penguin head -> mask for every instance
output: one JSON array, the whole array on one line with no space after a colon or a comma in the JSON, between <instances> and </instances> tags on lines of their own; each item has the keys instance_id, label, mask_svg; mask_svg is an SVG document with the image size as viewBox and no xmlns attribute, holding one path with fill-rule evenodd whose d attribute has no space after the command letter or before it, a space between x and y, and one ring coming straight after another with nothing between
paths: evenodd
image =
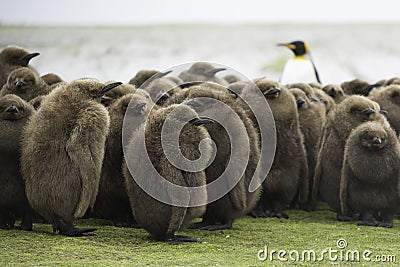
<instances>
[{"instance_id":1,"label":"penguin head","mask_svg":"<svg viewBox=\"0 0 400 267\"><path fill-rule=\"evenodd\" d=\"M154 104L149 94L145 90L138 89L135 94L130 94L126 95L119 99L110 107L110 111L115 110L121 114L125 114L128 116L133 116L137 117L141 116L145 116L149 113L151 108Z\"/></svg>"},{"instance_id":2,"label":"penguin head","mask_svg":"<svg viewBox=\"0 0 400 267\"><path fill-rule=\"evenodd\" d=\"M336 107L337 115L336 119L340 121L342 127L348 135L352 129L362 123L370 121L378 121L383 123L387 123L386 117L380 112L381 108L380 108L379 104L363 96L355 95L348 97L344 100Z\"/></svg>"},{"instance_id":3,"label":"penguin head","mask_svg":"<svg viewBox=\"0 0 400 267\"><path fill-rule=\"evenodd\" d=\"M302 56L306 54L309 54L310 52L308 44L303 41L301 41L297 40L299 41L295 41L288 43L281 43L277 45L279 46L283 46L288 48L297 56Z\"/></svg>"},{"instance_id":4,"label":"penguin head","mask_svg":"<svg viewBox=\"0 0 400 267\"><path fill-rule=\"evenodd\" d=\"M10 46L5 48L0 52L0 60L10 65L19 66L27 66L32 58L33 58L39 55L39 53L30 53L24 49L20 47L14 46Z\"/></svg>"},{"instance_id":5,"label":"penguin head","mask_svg":"<svg viewBox=\"0 0 400 267\"><path fill-rule=\"evenodd\" d=\"M381 95L383 94L382 98L389 98L391 103L396 104L394 105L400 106L400 85L393 84L383 89L385 91L382 91Z\"/></svg>"},{"instance_id":6,"label":"penguin head","mask_svg":"<svg viewBox=\"0 0 400 267\"><path fill-rule=\"evenodd\" d=\"M118 86L112 90L110 90L103 95L101 97L101 102L104 106L108 107L118 99L124 96L124 95L131 94L136 92L136 87L130 84L120 84L122 85ZM108 81L110 82L106 82L106 84L110 84L115 82L113 81Z\"/></svg>"},{"instance_id":7,"label":"penguin head","mask_svg":"<svg viewBox=\"0 0 400 267\"><path fill-rule=\"evenodd\" d=\"M14 121L22 119L30 116L34 110L32 106L16 95L12 94L9 94L4 96L0 98L0 120L5 120Z\"/></svg>"},{"instance_id":8,"label":"penguin head","mask_svg":"<svg viewBox=\"0 0 400 267\"><path fill-rule=\"evenodd\" d=\"M289 90L294 96L296 101L297 107L299 110L306 109L310 108L309 107L309 101L306 95L302 90L296 88Z\"/></svg>"},{"instance_id":9,"label":"penguin head","mask_svg":"<svg viewBox=\"0 0 400 267\"><path fill-rule=\"evenodd\" d=\"M356 130L359 134L359 141L361 146L366 148L370 150L379 150L387 146L388 142L388 135L385 129L382 125L375 123L366 123L362 125Z\"/></svg>"},{"instance_id":10,"label":"penguin head","mask_svg":"<svg viewBox=\"0 0 400 267\"><path fill-rule=\"evenodd\" d=\"M7 86L9 90L13 93L18 95L24 93L30 89L32 89L38 82L39 77L36 75L34 71L27 67L23 67L16 69L9 74L7 81Z\"/></svg>"},{"instance_id":11,"label":"penguin head","mask_svg":"<svg viewBox=\"0 0 400 267\"><path fill-rule=\"evenodd\" d=\"M335 100L337 100L341 98L345 97L345 94L343 90L340 86L340 85L329 84L325 86L322 89L325 93Z\"/></svg>"},{"instance_id":12,"label":"penguin head","mask_svg":"<svg viewBox=\"0 0 400 267\"><path fill-rule=\"evenodd\" d=\"M288 89L292 89L296 88L302 90L306 95L310 102L315 103L321 104L321 102L317 96L316 97L315 91L311 86L305 83L295 83L287 85Z\"/></svg>"},{"instance_id":13,"label":"penguin head","mask_svg":"<svg viewBox=\"0 0 400 267\"><path fill-rule=\"evenodd\" d=\"M78 93L88 98L91 98L100 102L101 102L101 97L109 91L122 84L121 82L114 82L107 84L102 83L95 79L87 78L84 78L73 81L67 85L67 89Z\"/></svg>"},{"instance_id":14,"label":"penguin head","mask_svg":"<svg viewBox=\"0 0 400 267\"><path fill-rule=\"evenodd\" d=\"M189 68L188 72L192 74L204 76L210 78L214 77L216 73L217 73L219 72L227 69L223 68L216 68L212 65L210 63L204 62L196 62Z\"/></svg>"}]
</instances>

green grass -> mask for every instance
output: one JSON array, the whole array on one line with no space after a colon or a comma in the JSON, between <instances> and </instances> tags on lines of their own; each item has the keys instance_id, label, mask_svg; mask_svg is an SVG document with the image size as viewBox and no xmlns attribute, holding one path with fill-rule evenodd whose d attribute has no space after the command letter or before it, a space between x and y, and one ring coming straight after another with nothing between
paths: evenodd
<instances>
[{"instance_id":1,"label":"green grass","mask_svg":"<svg viewBox=\"0 0 400 267\"><path fill-rule=\"evenodd\" d=\"M359 250L361 255L363 251L368 249L372 251L372 260L377 255L395 255L397 263L380 263L380 266L397 266L400 261L400 222L396 219L394 228L390 229L357 226L356 223L342 223L335 221L335 213L325 210L320 210L310 213L294 210L288 212L290 219L256 219L248 217L237 220L232 230L211 232L196 230L188 230L178 233L199 238L199 242L175 245L153 241L143 229L128 229L109 226L107 221L97 220L78 220L77 225L81 227L96 226L98 230L94 236L73 238L53 234L51 225L35 224L33 232L0 230L0 266L162 266L294 266L311 266L311 262L280 262L275 254L274 261L259 261L256 253L268 244L269 251L274 250L297 250L300 254L304 250L315 250L318 257L323 249L328 248L337 249L336 242L339 238L344 238L349 245L342 251L353 250ZM359 262L329 261L327 254L324 261L315 263L319 266L369 266L372 264L363 260Z\"/></svg>"}]
</instances>

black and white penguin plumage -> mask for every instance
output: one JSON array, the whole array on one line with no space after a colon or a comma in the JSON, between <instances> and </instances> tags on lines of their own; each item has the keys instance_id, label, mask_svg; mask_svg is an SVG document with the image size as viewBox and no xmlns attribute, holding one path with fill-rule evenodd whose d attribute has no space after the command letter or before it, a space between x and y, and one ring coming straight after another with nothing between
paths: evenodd
<instances>
[{"instance_id":1,"label":"black and white penguin plumage","mask_svg":"<svg viewBox=\"0 0 400 267\"><path fill-rule=\"evenodd\" d=\"M287 61L281 73L279 80L280 84L286 84L302 82L307 83L316 82L321 83L317 70L311 56L310 51L308 44L302 41L293 41L295 42L278 44L278 46L283 46L289 48L293 52L295 56Z\"/></svg>"}]
</instances>

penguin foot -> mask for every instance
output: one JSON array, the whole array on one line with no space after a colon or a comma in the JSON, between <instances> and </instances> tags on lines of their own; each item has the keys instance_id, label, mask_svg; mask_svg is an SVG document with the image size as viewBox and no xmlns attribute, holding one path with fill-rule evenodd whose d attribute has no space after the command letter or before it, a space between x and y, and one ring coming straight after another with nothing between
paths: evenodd
<instances>
[{"instance_id":1,"label":"penguin foot","mask_svg":"<svg viewBox=\"0 0 400 267\"><path fill-rule=\"evenodd\" d=\"M187 236L177 235L172 235L174 236L167 237L165 241L166 241L172 244L178 244L186 242L197 242L198 240L198 239Z\"/></svg>"},{"instance_id":2,"label":"penguin foot","mask_svg":"<svg viewBox=\"0 0 400 267\"><path fill-rule=\"evenodd\" d=\"M282 212L271 211L271 212L266 215L270 218L278 218L283 219L281 218L288 219L289 219L288 213L287 215L286 213L282 211Z\"/></svg>"},{"instance_id":3,"label":"penguin foot","mask_svg":"<svg viewBox=\"0 0 400 267\"><path fill-rule=\"evenodd\" d=\"M340 213L337 213L337 220L343 222L347 222L354 221L354 219L352 215Z\"/></svg>"},{"instance_id":4,"label":"penguin foot","mask_svg":"<svg viewBox=\"0 0 400 267\"><path fill-rule=\"evenodd\" d=\"M387 213L382 213L380 217L380 222L378 222L377 226L379 227L392 228L393 226L393 214Z\"/></svg>"},{"instance_id":5,"label":"penguin foot","mask_svg":"<svg viewBox=\"0 0 400 267\"><path fill-rule=\"evenodd\" d=\"M268 216L261 208L257 207L253 209L249 214L251 217L256 218L267 218Z\"/></svg>"},{"instance_id":6,"label":"penguin foot","mask_svg":"<svg viewBox=\"0 0 400 267\"><path fill-rule=\"evenodd\" d=\"M208 225L197 229L201 230L205 230L212 231L223 230L230 229L232 228L232 224L233 223L229 222L225 224L222 224Z\"/></svg>"},{"instance_id":7,"label":"penguin foot","mask_svg":"<svg viewBox=\"0 0 400 267\"><path fill-rule=\"evenodd\" d=\"M309 202L305 203L301 203L299 204L299 208L304 211L310 212L315 210L315 208L313 204Z\"/></svg>"},{"instance_id":8,"label":"penguin foot","mask_svg":"<svg viewBox=\"0 0 400 267\"><path fill-rule=\"evenodd\" d=\"M191 224L186 228L190 229L200 229L208 225L209 225L209 224L203 221L202 222L198 222Z\"/></svg>"},{"instance_id":9,"label":"penguin foot","mask_svg":"<svg viewBox=\"0 0 400 267\"><path fill-rule=\"evenodd\" d=\"M362 214L360 217L361 222L360 222L356 225L363 226L378 226L378 224L372 214L368 213L364 213L366 214Z\"/></svg>"},{"instance_id":10,"label":"penguin foot","mask_svg":"<svg viewBox=\"0 0 400 267\"><path fill-rule=\"evenodd\" d=\"M391 228L393 227L393 222L389 223L391 222L379 222L376 226L380 227Z\"/></svg>"},{"instance_id":11,"label":"penguin foot","mask_svg":"<svg viewBox=\"0 0 400 267\"><path fill-rule=\"evenodd\" d=\"M93 235L92 231L93 232L97 230L96 228L69 228L71 229L64 230L60 230L60 234L66 236L74 237L85 236L89 236Z\"/></svg>"}]
</instances>

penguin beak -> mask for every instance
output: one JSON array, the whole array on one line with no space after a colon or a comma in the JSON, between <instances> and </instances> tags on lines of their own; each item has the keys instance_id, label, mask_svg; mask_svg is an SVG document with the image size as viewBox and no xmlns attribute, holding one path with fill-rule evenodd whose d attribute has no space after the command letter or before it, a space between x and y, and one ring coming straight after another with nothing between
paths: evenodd
<instances>
[{"instance_id":1,"label":"penguin beak","mask_svg":"<svg viewBox=\"0 0 400 267\"><path fill-rule=\"evenodd\" d=\"M333 98L337 97L336 96L336 93L332 87L327 93L327 94Z\"/></svg>"},{"instance_id":2,"label":"penguin beak","mask_svg":"<svg viewBox=\"0 0 400 267\"><path fill-rule=\"evenodd\" d=\"M274 88L272 89L265 94L265 95L270 97L273 96L277 95L281 90L278 88Z\"/></svg>"},{"instance_id":3,"label":"penguin beak","mask_svg":"<svg viewBox=\"0 0 400 267\"><path fill-rule=\"evenodd\" d=\"M145 102L141 102L143 103L140 103L134 106L133 109L133 110L138 111L142 111L147 104Z\"/></svg>"},{"instance_id":4,"label":"penguin beak","mask_svg":"<svg viewBox=\"0 0 400 267\"><path fill-rule=\"evenodd\" d=\"M213 124L214 122L213 120L205 118L201 118L199 119L195 119L193 123L196 127L197 126L209 124Z\"/></svg>"},{"instance_id":5,"label":"penguin beak","mask_svg":"<svg viewBox=\"0 0 400 267\"><path fill-rule=\"evenodd\" d=\"M168 93L164 92L160 93L159 95L157 95L156 99L160 100L164 100L170 97Z\"/></svg>"},{"instance_id":6,"label":"penguin beak","mask_svg":"<svg viewBox=\"0 0 400 267\"><path fill-rule=\"evenodd\" d=\"M179 85L180 88L183 89L196 85L201 83L203 82L186 82L184 83Z\"/></svg>"},{"instance_id":7,"label":"penguin beak","mask_svg":"<svg viewBox=\"0 0 400 267\"><path fill-rule=\"evenodd\" d=\"M289 43L280 43L276 46L283 46L288 48L292 50L295 50L296 48L297 47L293 44L289 44L291 43L287 44Z\"/></svg>"},{"instance_id":8,"label":"penguin beak","mask_svg":"<svg viewBox=\"0 0 400 267\"><path fill-rule=\"evenodd\" d=\"M382 144L382 140L380 138L376 137L374 137L373 140L373 144L378 145Z\"/></svg>"},{"instance_id":9,"label":"penguin beak","mask_svg":"<svg viewBox=\"0 0 400 267\"><path fill-rule=\"evenodd\" d=\"M14 113L14 114L19 112L18 108L13 105L5 109L5 113L6 112Z\"/></svg>"},{"instance_id":10,"label":"penguin beak","mask_svg":"<svg viewBox=\"0 0 400 267\"><path fill-rule=\"evenodd\" d=\"M363 115L369 115L375 113L375 110L370 108L367 109L361 112Z\"/></svg>"},{"instance_id":11,"label":"penguin beak","mask_svg":"<svg viewBox=\"0 0 400 267\"><path fill-rule=\"evenodd\" d=\"M172 70L164 72L163 72L159 74L160 75L156 77L158 78L165 77L166 76L172 72Z\"/></svg>"},{"instance_id":12,"label":"penguin beak","mask_svg":"<svg viewBox=\"0 0 400 267\"><path fill-rule=\"evenodd\" d=\"M100 93L103 94L104 94L114 88L122 84L122 82L114 82L116 83L112 83L107 85L102 89Z\"/></svg>"},{"instance_id":13,"label":"penguin beak","mask_svg":"<svg viewBox=\"0 0 400 267\"><path fill-rule=\"evenodd\" d=\"M207 72L206 73L207 76L213 76L217 73L221 71L227 70L225 69L227 68L215 68Z\"/></svg>"},{"instance_id":14,"label":"penguin beak","mask_svg":"<svg viewBox=\"0 0 400 267\"><path fill-rule=\"evenodd\" d=\"M380 84L378 83L377 83L367 86L364 90L367 92L365 93L370 93L370 91L371 91L375 88L380 86Z\"/></svg>"},{"instance_id":15,"label":"penguin beak","mask_svg":"<svg viewBox=\"0 0 400 267\"><path fill-rule=\"evenodd\" d=\"M15 84L16 88L18 89L25 85L23 82L19 81L18 80Z\"/></svg>"},{"instance_id":16,"label":"penguin beak","mask_svg":"<svg viewBox=\"0 0 400 267\"><path fill-rule=\"evenodd\" d=\"M193 108L197 108L201 107L201 104L194 100L195 99L190 99L190 100L186 102L186 105L191 107Z\"/></svg>"},{"instance_id":17,"label":"penguin beak","mask_svg":"<svg viewBox=\"0 0 400 267\"><path fill-rule=\"evenodd\" d=\"M300 99L297 99L296 104L297 102L297 107L301 107L306 101L302 98L298 98Z\"/></svg>"},{"instance_id":18,"label":"penguin beak","mask_svg":"<svg viewBox=\"0 0 400 267\"><path fill-rule=\"evenodd\" d=\"M388 111L387 111L383 109L382 108L379 112L385 116L389 115L388 114Z\"/></svg>"},{"instance_id":19,"label":"penguin beak","mask_svg":"<svg viewBox=\"0 0 400 267\"><path fill-rule=\"evenodd\" d=\"M27 63L25 64L28 65L29 61L33 58L40 55L40 53L31 53L22 58L23 61Z\"/></svg>"}]
</instances>

